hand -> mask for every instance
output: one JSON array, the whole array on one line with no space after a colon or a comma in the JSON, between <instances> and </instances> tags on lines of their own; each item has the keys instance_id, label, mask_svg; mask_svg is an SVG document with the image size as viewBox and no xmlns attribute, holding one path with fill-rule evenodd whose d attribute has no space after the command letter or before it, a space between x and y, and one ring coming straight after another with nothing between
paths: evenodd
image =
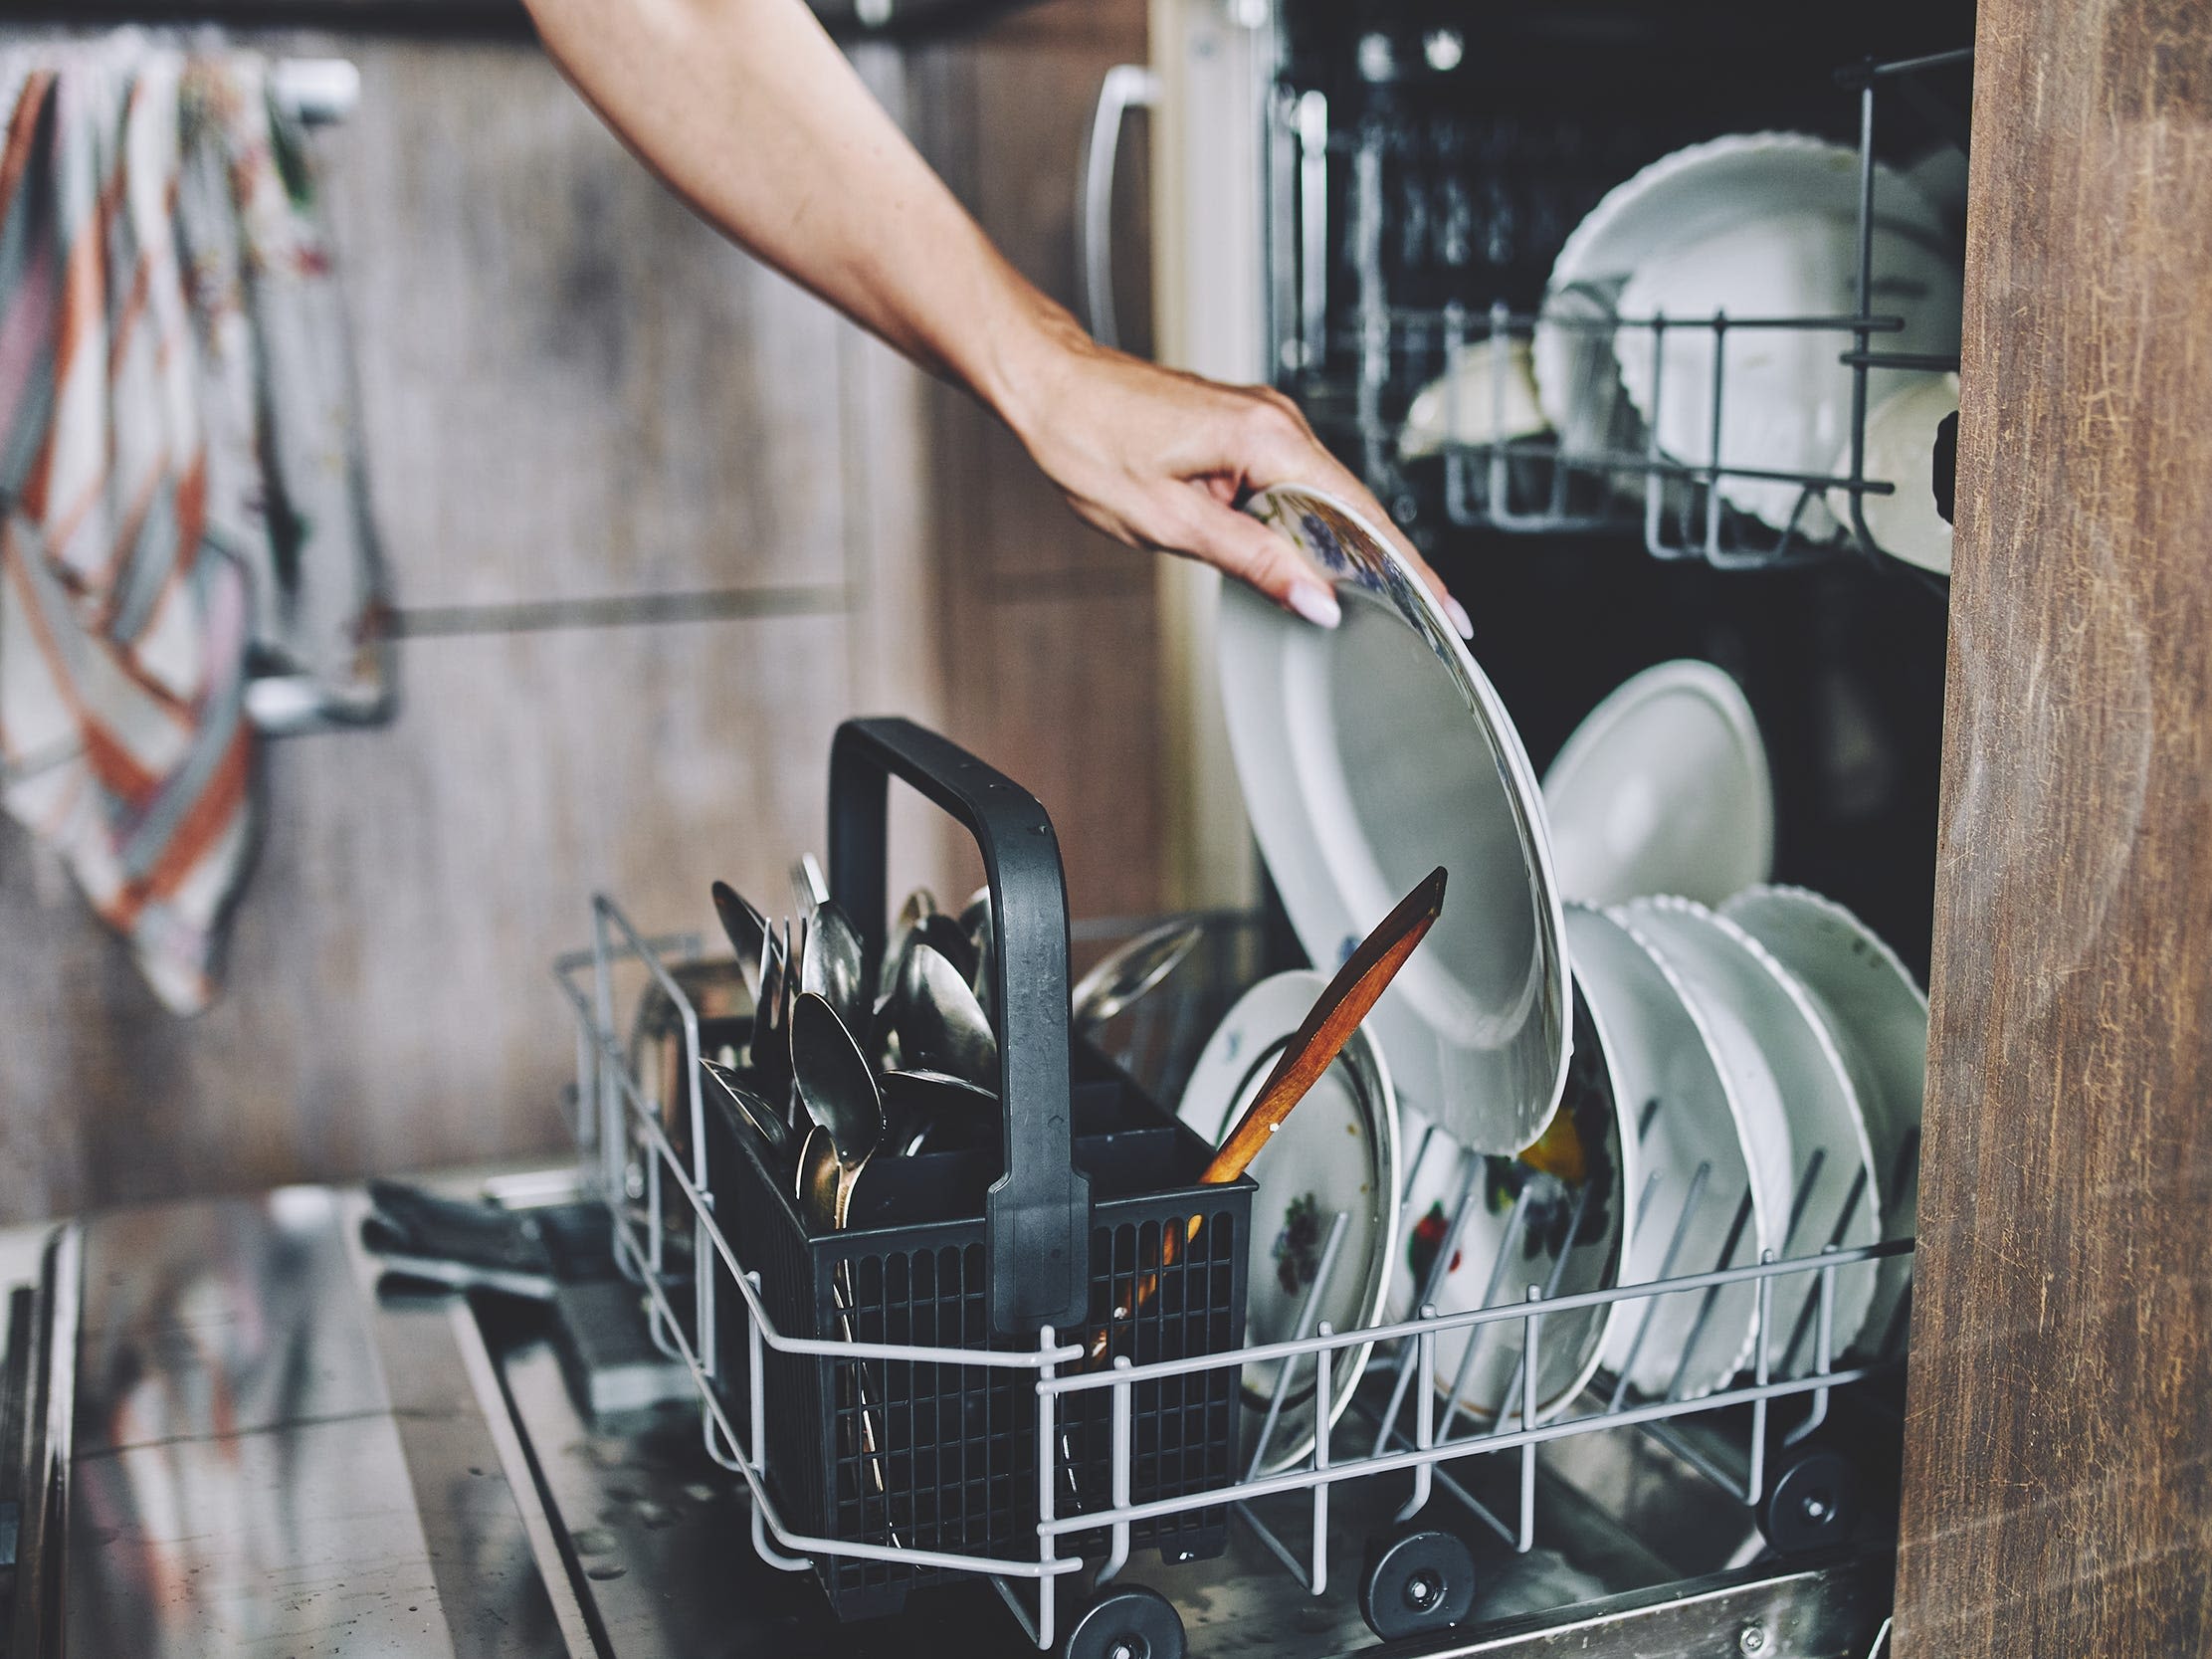
<instances>
[{"instance_id":1,"label":"hand","mask_svg":"<svg viewBox=\"0 0 2212 1659\"><path fill-rule=\"evenodd\" d=\"M1466 613L1361 483L1321 445L1293 401L1271 388L1230 386L1159 366L1099 345L1065 315L1046 318L1007 382L1022 389L996 400L1001 414L1084 519L1128 545L1198 558L1249 584L1307 621L1333 628L1341 616L1330 582L1290 542L1235 507L1241 496L1281 483L1309 485L1343 499L1388 535L1392 545L1430 587L1464 638L1473 633Z\"/></svg>"}]
</instances>

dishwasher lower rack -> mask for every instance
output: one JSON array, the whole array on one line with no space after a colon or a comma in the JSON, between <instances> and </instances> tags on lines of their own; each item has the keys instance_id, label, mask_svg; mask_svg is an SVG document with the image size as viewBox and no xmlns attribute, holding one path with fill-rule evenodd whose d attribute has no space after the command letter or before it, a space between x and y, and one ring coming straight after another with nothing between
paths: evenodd
<instances>
[{"instance_id":1,"label":"dishwasher lower rack","mask_svg":"<svg viewBox=\"0 0 2212 1659\"><path fill-rule=\"evenodd\" d=\"M1330 1587L1331 1503L1388 1520L1370 1533L1358 1602L1368 1625L1385 1640L1445 1631L1467 1614L1475 1561L1460 1535L1420 1520L1435 1498L1463 1508L1503 1550L1525 1555L1538 1541L1538 1448L1566 1451L1589 1435L1642 1433L1755 1517L1774 1555L1842 1548L1857 1522L1853 1459L1825 1434L1838 1400L1896 1372L1895 1338L1866 1362L1843 1362L1833 1337L1839 1272L1911 1251L1910 1239L1728 1266L1569 1296L1529 1286L1525 1300L1442 1314L1431 1300L1476 1202L1481 1159L1471 1159L1412 1318L1341 1333L1314 1319L1342 1218L1305 1300L1295 1340L1093 1369L1091 1347L1047 1326L1029 1347L992 1348L801 1335L778 1324L757 1268L736 1253L731 1198L708 1182L697 1016L672 966L700 952L696 934L644 935L609 898L594 898L592 947L559 958L554 970L578 1017L575 1125L589 1181L610 1209L616 1264L642 1289L654 1344L692 1375L706 1455L740 1478L750 1498L750 1545L763 1563L788 1572L856 1561L900 1572L985 1578L1037 1648L1106 1659L1119 1652L1171 1659L1183 1649L1176 1611L1156 1590L1122 1579L1140 1537L1172 1537L1177 1520L1227 1512L1313 1597ZM1021 1546L986 1552L824 1537L804 1530L770 1481L768 1356L833 1363L861 1400L890 1366L986 1377L1036 1399ZM1649 1397L1607 1375L1548 1422L1536 1397L1546 1321L1589 1310L1693 1298L1701 1320L1725 1288L1751 1286L1756 1310L1749 1368L1720 1390L1695 1398ZM1169 1496L1144 1498L1135 1429L1140 1395L1236 1375L1253 1364L1274 1366L1272 1391L1228 1478L1184 1483ZM626 1063L614 1016L617 976L655 984L680 1012L690 1084L673 1111L691 1132L681 1152L649 1086ZM1462 1333L1466 1362L1485 1339L1517 1340L1519 1356L1493 1421L1464 1416L1459 1393L1412 1383L1438 1375L1439 1345ZM1262 1474L1285 1404L1298 1391L1316 1422L1333 1424L1294 1466ZM1337 1354L1370 1348L1369 1379L1345 1411L1331 1398ZM1779 1285L1814 1282L1796 1329L1780 1334L1771 1315ZM1105 1495L1094 1490L1101 1467L1076 1443L1077 1424L1106 1435ZM1096 1593L1070 1617L1070 1590L1088 1568ZM1777 1338L1808 1352L1794 1375L1776 1358ZM1375 1486L1411 1484L1402 1502L1376 1507ZM730 1398L728 1354L744 1354L742 1394Z\"/></svg>"}]
</instances>

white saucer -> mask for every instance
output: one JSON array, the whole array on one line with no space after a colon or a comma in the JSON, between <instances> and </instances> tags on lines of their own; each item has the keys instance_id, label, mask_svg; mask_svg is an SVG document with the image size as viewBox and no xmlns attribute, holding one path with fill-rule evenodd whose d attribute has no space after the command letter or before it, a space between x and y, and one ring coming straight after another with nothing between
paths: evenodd
<instances>
[{"instance_id":1,"label":"white saucer","mask_svg":"<svg viewBox=\"0 0 2212 1659\"><path fill-rule=\"evenodd\" d=\"M1581 1178L1568 1180L1533 1171L1522 1159L1461 1151L1439 1136L1429 1145L1411 1186L1405 1257L1394 1298L1395 1317L1410 1317L1471 1156L1479 1163L1474 1199L1456 1251L1434 1293L1434 1305L1444 1314L1521 1302L1531 1285L1553 1298L1608 1288L1618 1282L1641 1181L1632 1130L1615 1095L1603 1030L1586 1001L1577 996L1574 1053L1560 1110L1570 1115L1585 1163ZM1446 1406L1456 1393L1468 1418L1485 1425L1496 1421L1502 1404L1508 1423L1518 1423L1524 1328L1517 1320L1483 1327L1473 1360L1467 1360L1468 1332L1440 1335L1434 1346L1434 1387ZM1547 1316L1540 1327L1535 1421L1545 1422L1574 1401L1595 1373L1618 1304ZM1517 1229L1507 1236L1517 1194L1528 1181L1536 1183Z\"/></svg>"},{"instance_id":2,"label":"white saucer","mask_svg":"<svg viewBox=\"0 0 2212 1659\"><path fill-rule=\"evenodd\" d=\"M1314 1282L1335 1213L1344 1213L1347 1225L1308 1334L1323 1320L1341 1333L1380 1323L1391 1283L1401 1187L1396 1102L1382 1057L1364 1030L1358 1030L1258 1155L1249 1171L1260 1187L1254 1204L1247 1300L1247 1342L1263 1344L1293 1339L1306 1291ZM1238 1000L1205 1045L1177 1109L1180 1120L1217 1146L1236 1126L1328 981L1322 974L1298 970L1264 979ZM1312 1365L1305 1360L1294 1374L1262 1468L1269 1473L1295 1466L1314 1444ZM1331 1423L1348 1407L1370 1349L1364 1346L1340 1350L1331 1370ZM1246 1366L1244 1423L1248 1440L1259 1432L1281 1365Z\"/></svg>"},{"instance_id":3,"label":"white saucer","mask_svg":"<svg viewBox=\"0 0 2212 1659\"><path fill-rule=\"evenodd\" d=\"M1762 1249L1777 1247L1786 1222L1789 1176L1786 1127L1771 1099L1743 1100L1718 1057L1718 1041L1673 971L1631 928L1588 907L1569 905L1566 915L1578 981L1606 1035L1618 1101L1628 1120L1639 1170L1638 1213L1620 1283L1637 1284L1755 1263ZM1737 1283L1713 1293L1688 1292L1622 1302L1605 1338L1602 1362L1650 1397L1701 1398L1725 1384L1749 1358L1756 1300L1752 1286ZM1746 1193L1752 1207L1739 1233L1733 1224Z\"/></svg>"},{"instance_id":4,"label":"white saucer","mask_svg":"<svg viewBox=\"0 0 2212 1659\"><path fill-rule=\"evenodd\" d=\"M1645 670L1616 689L1578 726L1544 775L1543 792L1562 897L1602 906L1649 894L1682 894L1712 905L1772 874L1774 807L1765 750L1750 708L1733 679L1712 664L1684 659Z\"/></svg>"},{"instance_id":5,"label":"white saucer","mask_svg":"<svg viewBox=\"0 0 2212 1659\"><path fill-rule=\"evenodd\" d=\"M1722 1058L1744 1099L1770 1095L1784 1124L1790 1170L1790 1206L1778 1254L1785 1258L1816 1257L1830 1242L1844 1248L1871 1244L1881 1239L1880 1176L1854 1086L1833 1039L1801 983L1735 924L1689 900L1660 898L1636 901L1620 912L1675 969L1720 1042ZM1816 1274L1783 1275L1774 1281L1767 1348L1770 1375L1801 1374L1813 1368L1816 1337L1809 1323L1800 1337L1799 1320L1820 1292ZM1839 1357L1863 1329L1876 1292L1877 1268L1864 1262L1837 1273L1831 1354Z\"/></svg>"},{"instance_id":6,"label":"white saucer","mask_svg":"<svg viewBox=\"0 0 2212 1659\"><path fill-rule=\"evenodd\" d=\"M1737 895L1722 912L1765 946L1806 985L1843 1054L1858 1088L1875 1160L1886 1238L1910 1238L1916 1229L1917 1153L1925 1076L1928 1012L1925 994L1888 945L1845 907L1804 889L1765 886ZM1900 1306L1910 1281L1911 1257L1899 1255L1883 1262L1860 1347L1876 1357L1895 1357L1904 1352Z\"/></svg>"}]
</instances>

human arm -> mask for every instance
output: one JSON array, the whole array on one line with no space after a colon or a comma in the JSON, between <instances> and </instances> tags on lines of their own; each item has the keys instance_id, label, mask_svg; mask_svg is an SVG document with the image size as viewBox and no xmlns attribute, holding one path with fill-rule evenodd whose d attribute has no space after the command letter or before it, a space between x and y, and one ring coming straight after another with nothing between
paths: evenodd
<instances>
[{"instance_id":1,"label":"human arm","mask_svg":"<svg viewBox=\"0 0 2212 1659\"><path fill-rule=\"evenodd\" d=\"M1332 620L1336 604L1326 584L1290 544L1234 509L1241 495L1280 482L1305 482L1346 497L1380 523L1389 522L1362 485L1321 446L1294 405L1271 389L1230 387L1151 364L1094 343L1070 314L1024 279L996 249L880 106L801 0L527 0L547 49L582 94L633 150L712 225L924 367L966 388L1007 424L1084 518L1127 544L1200 557L1314 620ZM1445 590L1401 536L1397 544L1443 598Z\"/></svg>"}]
</instances>

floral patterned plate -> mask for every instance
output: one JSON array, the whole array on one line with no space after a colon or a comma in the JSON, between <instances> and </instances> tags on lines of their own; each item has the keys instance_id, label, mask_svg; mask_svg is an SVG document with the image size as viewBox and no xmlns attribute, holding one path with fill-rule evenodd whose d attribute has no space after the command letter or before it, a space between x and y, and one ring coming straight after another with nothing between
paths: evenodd
<instances>
[{"instance_id":1,"label":"floral patterned plate","mask_svg":"<svg viewBox=\"0 0 2212 1659\"><path fill-rule=\"evenodd\" d=\"M1399 1213L1398 1114L1388 1071L1366 1032L1360 1029L1257 1156L1249 1171L1260 1187L1254 1204L1247 1300L1247 1342L1263 1344L1296 1338L1302 1309L1318 1274L1336 1214L1345 1215L1344 1233L1306 1335L1324 1319L1339 1333L1378 1324L1388 1296ZM1265 979L1243 995L1209 1038L1177 1110L1182 1121L1214 1144L1226 1140L1328 982L1322 974L1300 970ZM1294 1371L1261 1465L1263 1473L1290 1468L1309 1454L1314 1441L1312 1363L1302 1359ZM1279 1363L1261 1363L1244 1369L1246 1458L1260 1431L1277 1379ZM1370 1352L1365 1345L1340 1350L1331 1374L1331 1422L1347 1407Z\"/></svg>"},{"instance_id":2,"label":"floral patterned plate","mask_svg":"<svg viewBox=\"0 0 2212 1659\"><path fill-rule=\"evenodd\" d=\"M1565 1081L1571 1012L1563 924L1539 788L1519 737L1496 693L1428 592L1373 528L1339 501L1301 487L1281 486L1256 496L1246 510L1303 548L1334 582L1344 615L1340 628L1325 631L1289 615L1240 584L1224 589L1218 627L1219 663L1232 749L1254 831L1294 928L1315 966L1331 970L1406 891L1440 863L1450 874L1445 911L1367 1020L1404 1097L1466 1147L1510 1156L1530 1144L1551 1119Z\"/></svg>"}]
</instances>

